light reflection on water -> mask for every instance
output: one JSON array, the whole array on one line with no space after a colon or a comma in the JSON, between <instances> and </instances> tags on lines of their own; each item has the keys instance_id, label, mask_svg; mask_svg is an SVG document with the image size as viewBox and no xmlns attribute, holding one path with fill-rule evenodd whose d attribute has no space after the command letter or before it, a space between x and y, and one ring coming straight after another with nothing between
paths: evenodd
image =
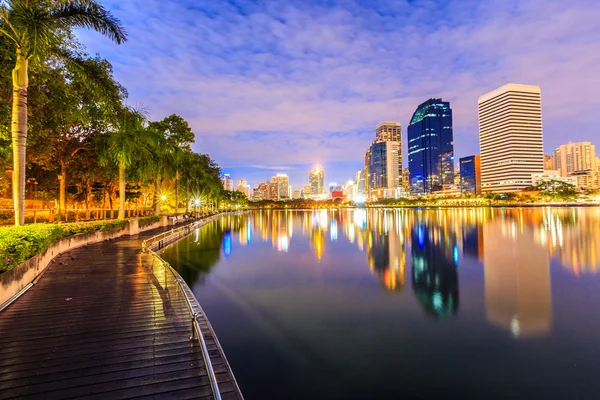
<instances>
[{"instance_id":1,"label":"light reflection on water","mask_svg":"<svg viewBox=\"0 0 600 400\"><path fill-rule=\"evenodd\" d=\"M592 375L600 349L594 337L600 332L600 278L600 208L546 208L522 209L454 208L425 210L366 210L266 211L227 216L166 249L164 255L190 284L211 320L247 399L274 398L382 398L413 397L448 398L448 394L494 398L525 396L560 398L587 397L600 387ZM454 370L459 363L462 369L459 377Z\"/></svg>"}]
</instances>

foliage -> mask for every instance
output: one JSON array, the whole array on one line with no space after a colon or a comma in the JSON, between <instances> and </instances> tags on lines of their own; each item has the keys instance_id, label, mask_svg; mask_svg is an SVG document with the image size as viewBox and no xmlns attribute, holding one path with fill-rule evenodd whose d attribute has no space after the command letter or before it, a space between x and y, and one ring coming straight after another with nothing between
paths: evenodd
<instances>
[{"instance_id":1,"label":"foliage","mask_svg":"<svg viewBox=\"0 0 600 400\"><path fill-rule=\"evenodd\" d=\"M62 238L76 234L83 233L87 233L111 229L122 228L127 225L127 221L123 220L112 220L107 221L61 224L34 224L22 226L0 227L0 272L11 269L23 262L36 255L41 254L54 242Z\"/></svg>"},{"instance_id":2,"label":"foliage","mask_svg":"<svg viewBox=\"0 0 600 400\"><path fill-rule=\"evenodd\" d=\"M141 227L153 224L160 221L162 217L161 215L151 215L153 216L148 216L139 218L139 226Z\"/></svg>"}]
</instances>

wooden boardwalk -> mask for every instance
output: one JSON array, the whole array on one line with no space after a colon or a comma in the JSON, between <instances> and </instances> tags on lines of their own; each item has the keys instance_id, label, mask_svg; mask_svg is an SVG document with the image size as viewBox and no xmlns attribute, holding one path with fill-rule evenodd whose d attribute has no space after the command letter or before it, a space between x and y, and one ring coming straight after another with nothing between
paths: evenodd
<instances>
[{"instance_id":1,"label":"wooden boardwalk","mask_svg":"<svg viewBox=\"0 0 600 400\"><path fill-rule=\"evenodd\" d=\"M141 241L161 231L89 245L64 253L56 258L36 285L0 314L0 399L65 399L69 398L108 399L146 398L161 399L212 399L213 395L199 344L196 339L190 340L192 329L191 317L183 296L172 274L149 254L141 253ZM223 354L206 320L200 320L222 399L242 399Z\"/></svg>"}]
</instances>

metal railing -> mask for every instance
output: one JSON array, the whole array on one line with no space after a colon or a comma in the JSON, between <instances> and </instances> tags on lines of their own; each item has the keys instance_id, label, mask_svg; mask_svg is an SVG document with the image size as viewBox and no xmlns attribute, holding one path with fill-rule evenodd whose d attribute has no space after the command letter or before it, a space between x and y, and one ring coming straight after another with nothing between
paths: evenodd
<instances>
[{"instance_id":1,"label":"metal railing","mask_svg":"<svg viewBox=\"0 0 600 400\"><path fill-rule=\"evenodd\" d=\"M199 312L194 311L193 303L185 289L186 283L176 270L166 261L151 249L157 243L160 249L164 246L161 241L173 235L177 235L185 231L188 233L202 223L209 222L215 218L208 218L205 220L195 222L179 228L170 230L143 241L142 246L144 252L148 252L166 268L171 272L184 297L192 318L192 334L190 339L197 338L199 342L202 352L210 383L215 400L221 400L221 397L216 378L206 343L198 321Z\"/></svg>"}]
</instances>

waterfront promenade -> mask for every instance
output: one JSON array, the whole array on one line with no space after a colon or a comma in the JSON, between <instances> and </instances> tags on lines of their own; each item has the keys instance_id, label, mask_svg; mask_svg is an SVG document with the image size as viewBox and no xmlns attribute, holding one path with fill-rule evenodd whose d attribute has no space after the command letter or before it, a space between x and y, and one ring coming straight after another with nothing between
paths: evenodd
<instances>
[{"instance_id":1,"label":"waterfront promenade","mask_svg":"<svg viewBox=\"0 0 600 400\"><path fill-rule=\"evenodd\" d=\"M214 398L198 339L191 339L192 326L191 316L183 295L170 271L149 254L140 252L142 241L162 231L155 230L146 233L85 246L59 255L48 268L38 283L0 314L0 399L49 399L84 398L88 399L165 398L181 399L196 398L209 399ZM221 349L202 314L200 321L222 399L242 399Z\"/></svg>"}]
</instances>

